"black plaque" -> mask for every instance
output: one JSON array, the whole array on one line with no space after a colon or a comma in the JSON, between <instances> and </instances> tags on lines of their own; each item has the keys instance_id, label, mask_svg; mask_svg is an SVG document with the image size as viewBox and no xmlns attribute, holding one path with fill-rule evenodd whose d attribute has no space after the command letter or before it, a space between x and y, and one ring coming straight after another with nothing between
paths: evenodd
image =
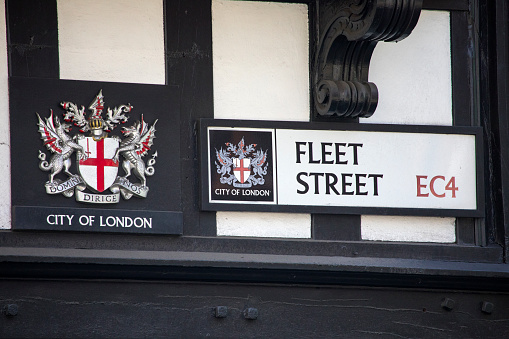
<instances>
[{"instance_id":1,"label":"black plaque","mask_svg":"<svg viewBox=\"0 0 509 339\"><path fill-rule=\"evenodd\" d=\"M12 190L11 196L14 214L13 229L70 230L69 227L56 227L35 216L24 216L33 213L41 218L45 213L41 208L56 208L62 211L51 213L61 215L75 213L73 209L80 209L80 213L100 216L107 216L152 218L160 224L159 220L167 219L166 226L154 228L153 233L182 234L180 164L179 102L176 87L171 86L43 79L33 79L12 77L10 81L10 95ZM123 127L131 127L142 121L149 127L155 124L155 137L142 158L147 169L149 160L153 159L154 175L146 175L146 186L148 190L145 198L134 195L128 199L123 195L117 194L117 201L113 198L106 198L114 195L110 188L99 192L91 190L88 184L83 192L90 195L85 200L95 200L95 204L77 201L76 180L69 184L74 194L68 198L61 193L48 194L45 185L50 179L50 172L39 169L41 153L46 155L46 161L51 159L52 154L45 145L38 130L38 113L43 121L51 117L51 111L63 123L65 111L60 102L73 102L79 107L84 106L87 120L92 114L88 108L101 89L104 96L103 120L107 120L107 111L121 105L129 105L133 108L126 114L129 118L127 122L118 125L108 133L108 137L117 137L120 143L128 138L121 133ZM126 232L126 227L79 227L71 230L101 232ZM81 173L78 169L77 150L70 156L71 164L69 172L77 177ZM124 158L120 155L118 165L118 177L123 177L127 175L123 162ZM53 177L63 183L73 178L62 171ZM74 126L67 134L72 137L78 135L89 137L89 132L84 133L78 132L78 127ZM134 169L128 179L130 183L141 185L141 179L135 175ZM134 227L128 232L145 233L149 231Z\"/></svg>"},{"instance_id":2,"label":"black plaque","mask_svg":"<svg viewBox=\"0 0 509 339\"><path fill-rule=\"evenodd\" d=\"M100 232L114 232L144 234L182 234L182 213L178 212L156 211L107 209L85 208L67 208L45 207L18 206L13 208L13 222L16 226L16 230L36 230L73 231Z\"/></svg>"},{"instance_id":3,"label":"black plaque","mask_svg":"<svg viewBox=\"0 0 509 339\"><path fill-rule=\"evenodd\" d=\"M274 159L273 154L274 130L257 129L221 129L217 130L211 129L208 134L209 139L210 179L210 200L217 202L246 202L255 203L259 202L276 203L275 186Z\"/></svg>"}]
</instances>

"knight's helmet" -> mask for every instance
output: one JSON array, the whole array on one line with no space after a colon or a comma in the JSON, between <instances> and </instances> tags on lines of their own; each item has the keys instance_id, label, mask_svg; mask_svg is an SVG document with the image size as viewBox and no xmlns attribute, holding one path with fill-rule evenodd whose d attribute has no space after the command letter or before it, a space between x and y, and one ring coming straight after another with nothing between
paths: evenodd
<instances>
[{"instance_id":1,"label":"knight's helmet","mask_svg":"<svg viewBox=\"0 0 509 339\"><path fill-rule=\"evenodd\" d=\"M98 141L108 136L104 129L104 121L101 116L102 112L104 108L104 97L102 93L102 88L96 97L92 102L88 108L93 112L88 122L91 133L90 136L96 141Z\"/></svg>"},{"instance_id":2,"label":"knight's helmet","mask_svg":"<svg viewBox=\"0 0 509 339\"><path fill-rule=\"evenodd\" d=\"M94 116L89 119L89 127L91 132L91 136L92 136L94 140L98 141L106 137L106 133L104 131L104 120L99 116Z\"/></svg>"}]
</instances>

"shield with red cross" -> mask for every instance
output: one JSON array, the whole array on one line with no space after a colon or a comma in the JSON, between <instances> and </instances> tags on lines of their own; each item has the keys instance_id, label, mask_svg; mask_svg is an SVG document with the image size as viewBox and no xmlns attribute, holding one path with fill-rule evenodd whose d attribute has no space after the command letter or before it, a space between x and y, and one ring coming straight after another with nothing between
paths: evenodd
<instances>
[{"instance_id":1,"label":"shield with red cross","mask_svg":"<svg viewBox=\"0 0 509 339\"><path fill-rule=\"evenodd\" d=\"M250 162L251 159L247 158L243 158L241 159L237 158L233 158L233 172L235 176L240 183L244 183L249 177L251 175Z\"/></svg>"},{"instance_id":2,"label":"shield with red cross","mask_svg":"<svg viewBox=\"0 0 509 339\"><path fill-rule=\"evenodd\" d=\"M78 160L78 169L81 176L89 187L98 192L102 192L109 188L114 182L117 176L119 162L116 163L112 160L119 146L119 142L117 139L109 138L104 138L96 142L92 137L87 137L78 141L79 145L83 147L84 151L89 157L85 160Z\"/></svg>"}]
</instances>

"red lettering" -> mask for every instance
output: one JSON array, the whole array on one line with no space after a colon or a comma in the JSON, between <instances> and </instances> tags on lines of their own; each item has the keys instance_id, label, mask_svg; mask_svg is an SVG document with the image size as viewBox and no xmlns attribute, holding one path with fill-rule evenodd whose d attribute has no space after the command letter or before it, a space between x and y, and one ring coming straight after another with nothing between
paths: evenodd
<instances>
[{"instance_id":1,"label":"red lettering","mask_svg":"<svg viewBox=\"0 0 509 339\"><path fill-rule=\"evenodd\" d=\"M427 179L427 176L420 176L418 175L416 176L417 180L417 197L427 197L430 195L427 193L423 193L421 192L421 188L425 188L428 186L425 184L421 184L421 179Z\"/></svg>"},{"instance_id":2,"label":"red lettering","mask_svg":"<svg viewBox=\"0 0 509 339\"><path fill-rule=\"evenodd\" d=\"M450 190L452 193L452 198L456 198L456 191L460 190L455 186L455 177L452 177L447 184L445 188L445 190Z\"/></svg>"},{"instance_id":3,"label":"red lettering","mask_svg":"<svg viewBox=\"0 0 509 339\"><path fill-rule=\"evenodd\" d=\"M445 186L445 191L441 194L437 193L435 186L435 182L440 179L441 180L446 181L446 177L439 175L432 177L429 183L429 189L432 195L438 198L442 198L446 197L446 191L451 191L452 198L456 198L456 192L460 189L455 186L455 177L451 177ZM422 190L428 187L427 183L422 181L427 179L427 176L423 176L417 175L417 197L428 197L430 193L423 193Z\"/></svg>"},{"instance_id":4,"label":"red lettering","mask_svg":"<svg viewBox=\"0 0 509 339\"><path fill-rule=\"evenodd\" d=\"M437 179L440 179L445 181L445 177L443 176L436 176L432 178L430 182L430 190L432 194L436 197L441 198L445 197L445 193L441 194L437 194L435 190L434 184Z\"/></svg>"}]
</instances>

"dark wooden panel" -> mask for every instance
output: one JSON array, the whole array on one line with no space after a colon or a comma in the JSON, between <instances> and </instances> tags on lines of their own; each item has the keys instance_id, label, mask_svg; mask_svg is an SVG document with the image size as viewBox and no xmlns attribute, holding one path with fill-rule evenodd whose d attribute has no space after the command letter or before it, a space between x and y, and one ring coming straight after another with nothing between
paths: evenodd
<instances>
[{"instance_id":1,"label":"dark wooden panel","mask_svg":"<svg viewBox=\"0 0 509 339\"><path fill-rule=\"evenodd\" d=\"M451 38L452 93L453 124L456 126L473 126L478 119L474 119L475 114L473 105L475 93L473 89L474 83L474 71L472 55L473 45L474 44L468 23L468 13L463 11L451 11ZM457 218L456 225L456 230L457 242L460 244L475 244L475 219L471 218Z\"/></svg>"},{"instance_id":2,"label":"dark wooden panel","mask_svg":"<svg viewBox=\"0 0 509 339\"><path fill-rule=\"evenodd\" d=\"M454 126L473 126L473 91L472 87L474 86L472 53L473 43L469 30L468 21L468 17L466 12L451 12L451 55L452 77L452 92L453 122Z\"/></svg>"},{"instance_id":3,"label":"dark wooden panel","mask_svg":"<svg viewBox=\"0 0 509 339\"><path fill-rule=\"evenodd\" d=\"M462 262L501 263L503 259L501 247L495 246L484 247L472 246L461 246L450 244L406 243L335 241L322 241L291 239L266 239L215 237L194 237L188 236L180 237L142 236L119 234L104 234L100 235L77 233L35 232L13 232L9 230L2 230L0 234L0 253L3 248L19 248L20 253L26 250L30 250L31 256L24 258L29 261L35 260L39 254L35 248L53 249L56 254L65 249L69 256L70 261L74 255L72 249L83 249L110 250L117 255L122 252L124 256L135 258L140 254L135 251L152 251L199 252L205 255L214 253L218 253L211 262L220 261L220 256L230 253L235 254L239 265L242 254L259 254L276 255L273 260L297 264L305 259L305 256L332 256L340 258L363 257L367 260L371 258L390 258Z\"/></svg>"},{"instance_id":4,"label":"dark wooden panel","mask_svg":"<svg viewBox=\"0 0 509 339\"><path fill-rule=\"evenodd\" d=\"M215 212L201 212L199 208L199 169L197 143L196 121L200 118L213 118L213 89L212 66L212 33L211 0L196 0L192 1L165 1L165 22L167 84L180 86L181 116L180 124L181 142L182 195L184 218L184 234L209 236L216 234L215 219Z\"/></svg>"},{"instance_id":5,"label":"dark wooden panel","mask_svg":"<svg viewBox=\"0 0 509 339\"><path fill-rule=\"evenodd\" d=\"M56 0L6 0L6 7L9 65L9 72L10 76L38 77L48 78L59 78L58 29Z\"/></svg>"},{"instance_id":6,"label":"dark wooden panel","mask_svg":"<svg viewBox=\"0 0 509 339\"><path fill-rule=\"evenodd\" d=\"M319 214L312 214L312 238L316 240L339 240L356 241L361 240L361 215L341 215Z\"/></svg>"},{"instance_id":7,"label":"dark wooden panel","mask_svg":"<svg viewBox=\"0 0 509 339\"><path fill-rule=\"evenodd\" d=\"M501 175L507 176L507 168L501 173L503 159L498 151L507 146L501 146L499 137L501 130L497 107L498 96L507 97L507 93L498 93L497 80L499 71L497 67L497 25L507 25L507 17L500 23L496 21L497 7L497 1L474 1L478 7L478 16L474 17L479 46L478 53L479 72L478 77L480 97L479 104L481 125L483 126L485 135L485 148L486 212L485 227L483 237L486 243L504 244L506 238L503 227L502 201L500 200L501 186ZM507 111L500 113L507 115Z\"/></svg>"},{"instance_id":8,"label":"dark wooden panel","mask_svg":"<svg viewBox=\"0 0 509 339\"><path fill-rule=\"evenodd\" d=\"M460 10L464 11L468 10L469 4L468 0L423 0L423 9L434 10Z\"/></svg>"},{"instance_id":9,"label":"dark wooden panel","mask_svg":"<svg viewBox=\"0 0 509 339\"><path fill-rule=\"evenodd\" d=\"M496 111L498 115L500 147L499 157L501 166L499 172L500 177L499 196L499 227L504 229L502 238L504 246L506 259L509 254L509 176L507 175L509 171L508 165L509 161L509 63L509 5L507 1L503 0L498 0L496 6L496 25L497 29L496 36L497 41L496 60L497 73L498 101Z\"/></svg>"},{"instance_id":10,"label":"dark wooden panel","mask_svg":"<svg viewBox=\"0 0 509 339\"><path fill-rule=\"evenodd\" d=\"M456 223L456 236L458 244L468 244L472 245L476 244L475 235L475 218L457 218Z\"/></svg>"},{"instance_id":11,"label":"dark wooden panel","mask_svg":"<svg viewBox=\"0 0 509 339\"><path fill-rule=\"evenodd\" d=\"M246 284L152 283L108 281L34 281L13 280L0 282L0 299L3 305L18 305L17 315L0 317L0 337L141 337L190 338L201 337L224 338L395 338L468 338L473 337L496 338L508 332L509 296L505 294L462 292L447 290L415 290L312 286L273 286ZM249 308L257 310L257 319L245 319L244 312ZM225 318L215 318L216 306L226 306ZM492 306L491 314L482 311L482 304ZM444 299L452 309L443 308Z\"/></svg>"}]
</instances>

